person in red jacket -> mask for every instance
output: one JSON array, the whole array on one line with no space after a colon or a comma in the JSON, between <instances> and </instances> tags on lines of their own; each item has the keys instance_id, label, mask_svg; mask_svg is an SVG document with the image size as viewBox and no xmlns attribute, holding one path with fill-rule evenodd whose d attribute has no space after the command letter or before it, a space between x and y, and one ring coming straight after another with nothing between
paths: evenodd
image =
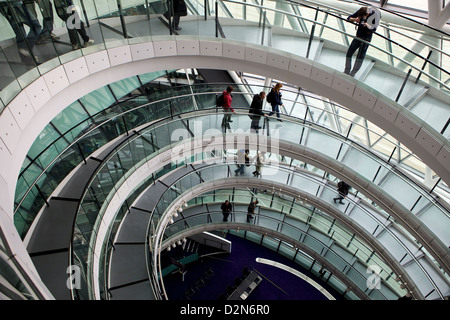
<instances>
[{"instance_id":1,"label":"person in red jacket","mask_svg":"<svg viewBox=\"0 0 450 320\"><path fill-rule=\"evenodd\" d=\"M222 106L224 110L224 116L222 122L222 127L226 127L226 128L230 129L230 127L229 123L232 122L231 117L231 113L236 113L232 107L231 108L232 99L231 92L235 89L231 86L228 86L226 90L223 91L223 104Z\"/></svg>"}]
</instances>

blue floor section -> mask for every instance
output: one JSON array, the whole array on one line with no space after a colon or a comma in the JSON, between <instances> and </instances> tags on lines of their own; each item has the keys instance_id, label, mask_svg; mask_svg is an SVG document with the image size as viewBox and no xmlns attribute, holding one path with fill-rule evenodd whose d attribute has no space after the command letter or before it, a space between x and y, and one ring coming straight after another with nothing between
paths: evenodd
<instances>
[{"instance_id":1,"label":"blue floor section","mask_svg":"<svg viewBox=\"0 0 450 320\"><path fill-rule=\"evenodd\" d=\"M187 300L185 292L189 287L194 288L194 293L190 296L189 300L217 300L222 293L226 291L227 286L233 283L235 278L240 275L244 267L251 267L257 271L263 280L247 299L248 300L328 300L324 295L304 280L288 272L278 268L256 262L256 258L263 258L279 262L296 269L319 283L338 300L345 300L331 288L299 265L269 249L250 241L233 235L227 234L226 238L232 242L232 252L228 254L222 254L206 257L193 263L186 265L186 273L183 281L180 273L176 273L166 276L164 280L166 291L170 300ZM205 286L195 289L195 283L205 272L209 267L215 272Z\"/></svg>"}]
</instances>

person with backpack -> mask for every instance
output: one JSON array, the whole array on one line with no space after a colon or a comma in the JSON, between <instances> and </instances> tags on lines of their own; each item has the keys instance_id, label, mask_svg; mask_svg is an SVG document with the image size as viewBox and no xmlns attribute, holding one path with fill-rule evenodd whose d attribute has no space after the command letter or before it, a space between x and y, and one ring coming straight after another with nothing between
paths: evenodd
<instances>
[{"instance_id":1,"label":"person with backpack","mask_svg":"<svg viewBox=\"0 0 450 320\"><path fill-rule=\"evenodd\" d=\"M338 186L339 197L333 198L333 200L336 204L336 200L339 200L339 204L345 204L341 201L348 195L350 187L347 183L346 183L343 181L339 181Z\"/></svg>"},{"instance_id":2,"label":"person with backpack","mask_svg":"<svg viewBox=\"0 0 450 320\"><path fill-rule=\"evenodd\" d=\"M227 89L222 92L221 96L218 97L216 104L218 107L222 107L224 111L224 116L222 120L222 127L226 128L231 129L229 123L232 122L231 117L231 113L236 113L232 107L231 108L232 99L231 92L235 89L231 86L228 86Z\"/></svg>"},{"instance_id":3,"label":"person with backpack","mask_svg":"<svg viewBox=\"0 0 450 320\"><path fill-rule=\"evenodd\" d=\"M283 103L281 99L282 95L280 91L282 85L281 83L277 83L271 90L265 99L271 104L272 110L268 115L271 116L275 113L277 114L277 120L281 122L280 115L280 106L283 106Z\"/></svg>"}]
</instances>

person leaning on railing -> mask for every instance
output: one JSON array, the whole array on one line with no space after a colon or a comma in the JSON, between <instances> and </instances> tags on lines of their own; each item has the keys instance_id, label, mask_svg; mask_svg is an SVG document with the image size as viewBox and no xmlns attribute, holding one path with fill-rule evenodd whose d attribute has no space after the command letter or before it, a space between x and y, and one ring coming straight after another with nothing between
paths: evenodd
<instances>
[{"instance_id":1,"label":"person leaning on railing","mask_svg":"<svg viewBox=\"0 0 450 320\"><path fill-rule=\"evenodd\" d=\"M357 24L357 29L356 36L351 43L346 54L345 69L343 72L353 77L358 72L361 67L369 46L368 42L370 42L373 34L376 30L381 16L379 10L373 8L361 7L358 11L348 17L347 21L353 22ZM352 55L358 50L355 64L351 71L352 59ZM359 41L361 39L367 42Z\"/></svg>"}]
</instances>

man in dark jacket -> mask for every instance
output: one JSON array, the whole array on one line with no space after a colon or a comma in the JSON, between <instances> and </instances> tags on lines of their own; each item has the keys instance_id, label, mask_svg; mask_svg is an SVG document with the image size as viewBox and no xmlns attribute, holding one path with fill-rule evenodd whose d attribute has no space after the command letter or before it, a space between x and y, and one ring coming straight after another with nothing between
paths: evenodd
<instances>
[{"instance_id":1,"label":"man in dark jacket","mask_svg":"<svg viewBox=\"0 0 450 320\"><path fill-rule=\"evenodd\" d=\"M228 221L228 217L231 212L232 208L232 204L227 200L221 205L222 214L223 212L223 222L227 222Z\"/></svg>"},{"instance_id":2,"label":"man in dark jacket","mask_svg":"<svg viewBox=\"0 0 450 320\"><path fill-rule=\"evenodd\" d=\"M251 202L250 203L247 210L247 221L249 224L254 217L252 216L255 214L255 210L257 206L258 202L259 201L255 200Z\"/></svg>"},{"instance_id":3,"label":"man in dark jacket","mask_svg":"<svg viewBox=\"0 0 450 320\"><path fill-rule=\"evenodd\" d=\"M340 181L338 184L338 189L339 195L338 197L333 199L333 200L336 204L336 200L339 200L339 204L345 204L341 201L348 195L350 187L347 183L343 182L345 181Z\"/></svg>"},{"instance_id":4,"label":"man in dark jacket","mask_svg":"<svg viewBox=\"0 0 450 320\"><path fill-rule=\"evenodd\" d=\"M348 17L347 21L353 22L358 24L357 29L356 36L351 43L348 50L346 54L346 60L344 73L351 75L353 77L358 71L361 67L367 51L369 44L361 41L359 39L370 42L378 24L380 16L379 12L374 9L366 7L361 7L358 11ZM358 50L355 65L351 71L352 57L356 50Z\"/></svg>"},{"instance_id":5,"label":"man in dark jacket","mask_svg":"<svg viewBox=\"0 0 450 320\"><path fill-rule=\"evenodd\" d=\"M249 115L252 119L251 125L251 129L257 130L262 128L259 125L260 117L262 116L266 116L262 111L263 106L263 102L267 94L263 91L258 94L254 95L252 102L250 106Z\"/></svg>"}]
</instances>

